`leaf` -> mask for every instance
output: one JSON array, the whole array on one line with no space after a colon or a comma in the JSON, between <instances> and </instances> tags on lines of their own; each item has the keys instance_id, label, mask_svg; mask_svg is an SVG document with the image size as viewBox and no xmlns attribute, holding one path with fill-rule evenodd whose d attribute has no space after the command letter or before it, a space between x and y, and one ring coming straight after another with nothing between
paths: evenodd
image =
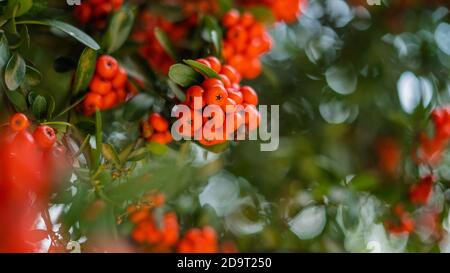
<instances>
[{"instance_id":1,"label":"leaf","mask_svg":"<svg viewBox=\"0 0 450 273\"><path fill-rule=\"evenodd\" d=\"M194 69L208 78L214 78L221 79L220 75L210 68L203 64L193 60L184 60L184 62Z\"/></svg>"},{"instance_id":2,"label":"leaf","mask_svg":"<svg viewBox=\"0 0 450 273\"><path fill-rule=\"evenodd\" d=\"M119 157L115 149L111 144L105 143L102 146L102 151L103 155L108 161L112 162L118 166L122 165L121 164Z\"/></svg>"},{"instance_id":3,"label":"leaf","mask_svg":"<svg viewBox=\"0 0 450 273\"><path fill-rule=\"evenodd\" d=\"M204 28L202 32L202 38L208 42L213 43L214 47L214 50L216 57L221 57L222 41L222 37L223 35L222 30L219 24L215 18L210 16L204 16L203 22Z\"/></svg>"},{"instance_id":4,"label":"leaf","mask_svg":"<svg viewBox=\"0 0 450 273\"><path fill-rule=\"evenodd\" d=\"M6 66L5 73L5 81L6 85L9 90L16 90L23 82L25 78L26 69L26 65L24 60L23 59L19 54L15 53L14 53L9 60Z\"/></svg>"},{"instance_id":5,"label":"leaf","mask_svg":"<svg viewBox=\"0 0 450 273\"><path fill-rule=\"evenodd\" d=\"M136 96L129 101L125 106L124 114L124 118L128 121L136 121L138 120L148 112L152 105L153 105L154 101L153 97L152 97L147 94L141 93Z\"/></svg>"},{"instance_id":6,"label":"leaf","mask_svg":"<svg viewBox=\"0 0 450 273\"><path fill-rule=\"evenodd\" d=\"M250 11L254 16L257 20L257 21L265 23L271 25L269 24L273 24L276 21L274 16L271 10L268 8L264 6L254 6L249 9Z\"/></svg>"},{"instance_id":7,"label":"leaf","mask_svg":"<svg viewBox=\"0 0 450 273\"><path fill-rule=\"evenodd\" d=\"M56 106L56 104L55 100L53 96L49 95L48 97L47 95L47 101L48 105L47 110L47 119L51 119L55 110Z\"/></svg>"},{"instance_id":8,"label":"leaf","mask_svg":"<svg viewBox=\"0 0 450 273\"><path fill-rule=\"evenodd\" d=\"M198 144L204 149L213 153L220 153L228 149L229 145L229 143L227 140L226 142L219 144L211 146L205 146Z\"/></svg>"},{"instance_id":9,"label":"leaf","mask_svg":"<svg viewBox=\"0 0 450 273\"><path fill-rule=\"evenodd\" d=\"M73 93L76 94L80 91L85 90L88 86L91 80L91 79L95 72L96 66L97 52L90 48L86 48L82 53L78 62L77 68L75 76L75 80L73 89Z\"/></svg>"},{"instance_id":10,"label":"leaf","mask_svg":"<svg viewBox=\"0 0 450 273\"><path fill-rule=\"evenodd\" d=\"M8 18L8 19L14 16L18 17L23 15L27 13L31 8L33 4L33 0L8 0L8 4L5 8L4 13L4 18ZM17 9L14 15L14 11L16 8L17 5Z\"/></svg>"},{"instance_id":11,"label":"leaf","mask_svg":"<svg viewBox=\"0 0 450 273\"><path fill-rule=\"evenodd\" d=\"M25 79L26 83L30 86L35 86L39 84L41 82L42 78L42 74L35 68L30 66L26 66L26 74Z\"/></svg>"},{"instance_id":12,"label":"leaf","mask_svg":"<svg viewBox=\"0 0 450 273\"><path fill-rule=\"evenodd\" d=\"M155 27L154 33L156 38L160 44L172 59L176 60L178 59L177 56L175 49L166 32L165 32L161 29L157 27L156 29Z\"/></svg>"},{"instance_id":13,"label":"leaf","mask_svg":"<svg viewBox=\"0 0 450 273\"><path fill-rule=\"evenodd\" d=\"M127 160L130 161L139 161L143 159L147 156L147 149L144 147L141 148L136 150L135 150L130 154ZM167 145L162 145L165 146Z\"/></svg>"},{"instance_id":14,"label":"leaf","mask_svg":"<svg viewBox=\"0 0 450 273\"><path fill-rule=\"evenodd\" d=\"M91 37L87 34L81 30L67 23L61 21L55 20L47 20L43 21L33 21L29 23L34 23L38 24L51 26L58 29L63 32L74 38L83 44L94 50L98 50L100 49L100 45Z\"/></svg>"},{"instance_id":15,"label":"leaf","mask_svg":"<svg viewBox=\"0 0 450 273\"><path fill-rule=\"evenodd\" d=\"M182 64L175 64L170 67L169 72L168 74L170 79L177 84L183 87L188 87L201 82L201 75L189 66Z\"/></svg>"},{"instance_id":16,"label":"leaf","mask_svg":"<svg viewBox=\"0 0 450 273\"><path fill-rule=\"evenodd\" d=\"M40 95L37 95L33 102L32 107L32 111L35 116L37 119L41 119L46 111L47 107L47 103L46 98Z\"/></svg>"},{"instance_id":17,"label":"leaf","mask_svg":"<svg viewBox=\"0 0 450 273\"><path fill-rule=\"evenodd\" d=\"M114 14L109 25L103 40L102 43L108 53L111 53L117 50L124 44L128 37L132 29L135 17L135 13L134 9L122 9Z\"/></svg>"},{"instance_id":18,"label":"leaf","mask_svg":"<svg viewBox=\"0 0 450 273\"><path fill-rule=\"evenodd\" d=\"M186 100L186 96L184 92L171 80L169 78L168 83L169 87L171 90L180 101L183 102Z\"/></svg>"},{"instance_id":19,"label":"leaf","mask_svg":"<svg viewBox=\"0 0 450 273\"><path fill-rule=\"evenodd\" d=\"M163 155L167 153L168 149L167 145L164 145L159 143L153 142L151 142L146 144L146 148L152 153L158 155Z\"/></svg>"},{"instance_id":20,"label":"leaf","mask_svg":"<svg viewBox=\"0 0 450 273\"><path fill-rule=\"evenodd\" d=\"M3 74L2 72L5 67L7 63L10 58L10 53L9 49L8 42L5 35L1 32L0 33L0 75L4 75Z\"/></svg>"},{"instance_id":21,"label":"leaf","mask_svg":"<svg viewBox=\"0 0 450 273\"><path fill-rule=\"evenodd\" d=\"M101 112L97 109L95 113L96 128L95 137L96 144L95 155L95 162L94 160L95 165L94 169L96 170L99 165L100 167L100 160L103 138L103 129Z\"/></svg>"},{"instance_id":22,"label":"leaf","mask_svg":"<svg viewBox=\"0 0 450 273\"><path fill-rule=\"evenodd\" d=\"M5 93L8 98L18 112L25 112L27 109L27 105L26 100L24 95L18 91L9 91L5 90Z\"/></svg>"}]
</instances>

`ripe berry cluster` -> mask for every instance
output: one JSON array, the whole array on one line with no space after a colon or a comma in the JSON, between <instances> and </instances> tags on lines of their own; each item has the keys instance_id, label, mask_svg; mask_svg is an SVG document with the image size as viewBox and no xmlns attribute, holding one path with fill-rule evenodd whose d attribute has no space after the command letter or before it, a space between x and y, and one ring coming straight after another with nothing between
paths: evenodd
<instances>
[{"instance_id":1,"label":"ripe berry cluster","mask_svg":"<svg viewBox=\"0 0 450 273\"><path fill-rule=\"evenodd\" d=\"M170 143L173 139L170 131L169 130L169 122L162 116L158 113L152 113L147 120L142 122L142 136L149 142L154 142L159 143L164 145Z\"/></svg>"},{"instance_id":2,"label":"ripe berry cluster","mask_svg":"<svg viewBox=\"0 0 450 273\"><path fill-rule=\"evenodd\" d=\"M234 139L232 136L244 125L248 131L254 131L259 125L260 119L260 115L256 107L258 103L258 95L252 87L248 86L240 86L241 76L231 65L222 65L216 57L210 56L196 61L207 66L219 74L220 79L206 77L200 85L194 85L186 89L186 100L182 103L191 109L191 114L189 118L183 117L180 120L182 125L178 131L182 136L195 137L200 132L201 137L199 141L202 145L210 146L222 143L230 139ZM234 121L232 127L226 122L231 117ZM214 125L207 122L214 118L215 120ZM206 106L210 106L209 110L214 111L204 111ZM211 134L206 133L205 128L212 132ZM195 120L202 120L203 122L195 122Z\"/></svg>"},{"instance_id":3,"label":"ripe berry cluster","mask_svg":"<svg viewBox=\"0 0 450 273\"><path fill-rule=\"evenodd\" d=\"M138 205L132 205L128 207L127 211L130 221L135 225L131 235L134 241L150 250L154 252L169 252L173 250L182 253L212 253L221 252L228 253L237 252L235 245L230 242L226 242L219 244L217 233L213 228L206 226L201 229L197 228L189 229L180 239L180 228L176 214L173 212L165 212L162 217L159 221L154 210L161 207L165 201L164 195L158 192L152 192L142 197Z\"/></svg>"},{"instance_id":4,"label":"ripe berry cluster","mask_svg":"<svg viewBox=\"0 0 450 273\"><path fill-rule=\"evenodd\" d=\"M120 9L123 4L123 0L83 0L81 4L75 7L74 12L74 16L76 20L83 24L89 23L97 29L101 29L105 28L106 24L106 20L109 14Z\"/></svg>"},{"instance_id":5,"label":"ripe berry cluster","mask_svg":"<svg viewBox=\"0 0 450 273\"><path fill-rule=\"evenodd\" d=\"M238 10L232 9L225 14L222 19L222 24L225 29L223 43L223 56L226 62L235 68L244 78L251 79L255 78L260 75L262 68L260 57L271 50L273 45L273 41L263 24L257 21L251 13L247 12L240 14Z\"/></svg>"},{"instance_id":6,"label":"ripe berry cluster","mask_svg":"<svg viewBox=\"0 0 450 273\"><path fill-rule=\"evenodd\" d=\"M168 54L155 35L155 29L159 28L167 34L173 45L177 45L186 37L190 24L187 22L173 23L162 17L151 13L152 12L145 11L139 15L139 22L137 27L133 33L132 38L134 41L140 44L139 53L149 64L152 68L161 73L166 75L171 65L175 62L172 57Z\"/></svg>"},{"instance_id":7,"label":"ripe berry cluster","mask_svg":"<svg viewBox=\"0 0 450 273\"><path fill-rule=\"evenodd\" d=\"M308 2L305 0L239 0L240 4L246 6L251 6L260 5L268 7L271 10L274 17L277 21L283 21L287 23L291 23L296 21L301 14L302 10L301 9L302 5L306 4Z\"/></svg>"},{"instance_id":8,"label":"ripe berry cluster","mask_svg":"<svg viewBox=\"0 0 450 273\"><path fill-rule=\"evenodd\" d=\"M397 204L394 209L394 214L397 218L395 222L393 221L386 221L385 224L388 231L392 234L398 235L403 234L408 234L414 231L415 227L415 224L413 219L410 214L406 211L403 205L399 204Z\"/></svg>"},{"instance_id":9,"label":"ripe berry cluster","mask_svg":"<svg viewBox=\"0 0 450 273\"><path fill-rule=\"evenodd\" d=\"M420 144L416 151L414 155L414 159L420 163L426 164L434 166L439 164L441 162L443 154L450 140L450 106L443 107L437 108L432 112L432 119L434 126L434 135L431 137L424 133L419 134L419 140Z\"/></svg>"},{"instance_id":10,"label":"ripe berry cluster","mask_svg":"<svg viewBox=\"0 0 450 273\"><path fill-rule=\"evenodd\" d=\"M88 116L93 114L96 110L96 109L103 110L111 109L127 100L128 94L127 87L129 83L127 73L118 63L115 58L107 55L102 55L97 60L95 73L89 85L89 90L81 106L81 109L84 114Z\"/></svg>"},{"instance_id":11,"label":"ripe berry cluster","mask_svg":"<svg viewBox=\"0 0 450 273\"><path fill-rule=\"evenodd\" d=\"M0 253L4 248L9 252L13 251L24 252L32 251L32 246L24 242L30 239L30 232L38 215L39 206L46 205L51 191L54 186L54 180L56 175L63 170L67 170L71 163L67 157L65 148L57 144L57 138L54 130L46 125L39 125L31 134L29 130L30 122L24 114L16 113L10 118L9 125L0 129L0 164L1 168L0 177L0 242Z\"/></svg>"}]
</instances>

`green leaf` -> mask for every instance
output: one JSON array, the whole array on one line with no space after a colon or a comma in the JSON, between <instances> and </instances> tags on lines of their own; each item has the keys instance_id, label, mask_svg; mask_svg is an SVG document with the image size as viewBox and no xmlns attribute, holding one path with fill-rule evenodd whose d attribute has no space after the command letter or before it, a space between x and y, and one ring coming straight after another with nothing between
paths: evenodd
<instances>
[{"instance_id":1,"label":"green leaf","mask_svg":"<svg viewBox=\"0 0 450 273\"><path fill-rule=\"evenodd\" d=\"M33 0L8 0L8 4L5 8L4 13L4 18L10 18L14 16L17 17L21 16L27 13L31 8L33 4ZM16 8L17 5L17 9L14 15L14 11Z\"/></svg>"},{"instance_id":2,"label":"green leaf","mask_svg":"<svg viewBox=\"0 0 450 273\"><path fill-rule=\"evenodd\" d=\"M184 62L194 69L208 78L214 78L221 79L220 75L210 68L203 64L193 60L184 60Z\"/></svg>"},{"instance_id":3,"label":"green leaf","mask_svg":"<svg viewBox=\"0 0 450 273\"><path fill-rule=\"evenodd\" d=\"M118 166L122 165L121 164L119 157L114 147L110 144L104 143L102 146L102 151L103 155L108 161L112 162Z\"/></svg>"},{"instance_id":4,"label":"green leaf","mask_svg":"<svg viewBox=\"0 0 450 273\"><path fill-rule=\"evenodd\" d=\"M71 25L61 21L53 20L50 20L46 21L49 25L58 29L64 32L75 39L94 50L99 50L100 48L99 44L92 38L84 32L77 28Z\"/></svg>"},{"instance_id":5,"label":"green leaf","mask_svg":"<svg viewBox=\"0 0 450 273\"><path fill-rule=\"evenodd\" d=\"M27 109L27 105L25 97L23 94L17 91L9 91L5 90L5 93L8 98L18 112L25 112Z\"/></svg>"},{"instance_id":6,"label":"green leaf","mask_svg":"<svg viewBox=\"0 0 450 273\"><path fill-rule=\"evenodd\" d=\"M88 86L90 82L93 75L94 75L96 66L97 52L90 48L86 48L82 53L78 62L77 68L75 76L75 80L73 89L73 93L76 94L80 91L85 90Z\"/></svg>"},{"instance_id":7,"label":"green leaf","mask_svg":"<svg viewBox=\"0 0 450 273\"><path fill-rule=\"evenodd\" d=\"M16 90L23 82L25 78L26 70L26 66L25 62L22 57L18 54L14 53L9 60L6 66L5 73L5 81L6 85L9 90Z\"/></svg>"},{"instance_id":8,"label":"green leaf","mask_svg":"<svg viewBox=\"0 0 450 273\"><path fill-rule=\"evenodd\" d=\"M211 146L204 146L199 144L201 147L208 151L215 153L220 153L228 149L229 145L229 141L226 141L226 142L219 144Z\"/></svg>"},{"instance_id":9,"label":"green leaf","mask_svg":"<svg viewBox=\"0 0 450 273\"><path fill-rule=\"evenodd\" d=\"M134 9L122 9L114 14L109 25L103 40L102 43L108 53L111 53L117 50L124 44L128 37L132 29L135 17L135 13Z\"/></svg>"},{"instance_id":10,"label":"green leaf","mask_svg":"<svg viewBox=\"0 0 450 273\"><path fill-rule=\"evenodd\" d=\"M202 78L201 75L189 66L182 64L175 64L170 67L169 72L168 74L170 79L177 84L183 87L187 87L200 83Z\"/></svg>"},{"instance_id":11,"label":"green leaf","mask_svg":"<svg viewBox=\"0 0 450 273\"><path fill-rule=\"evenodd\" d=\"M7 63L10 58L10 53L9 49L8 42L5 35L1 32L0 33L0 75L4 75L3 74L2 72L5 67Z\"/></svg>"},{"instance_id":12,"label":"green leaf","mask_svg":"<svg viewBox=\"0 0 450 273\"><path fill-rule=\"evenodd\" d=\"M129 155L128 160L129 161L139 161L143 159L147 156L148 152L146 148L144 147L141 148L136 150L135 150ZM167 145L162 145L165 146Z\"/></svg>"},{"instance_id":13,"label":"green leaf","mask_svg":"<svg viewBox=\"0 0 450 273\"><path fill-rule=\"evenodd\" d=\"M157 27L154 31L155 36L158 41L164 49L172 59L177 60L177 55L174 47L167 34L161 29Z\"/></svg>"},{"instance_id":14,"label":"green leaf","mask_svg":"<svg viewBox=\"0 0 450 273\"><path fill-rule=\"evenodd\" d=\"M32 106L32 111L36 118L40 120L44 115L46 111L47 107L47 103L46 98L40 95L37 95L34 100Z\"/></svg>"},{"instance_id":15,"label":"green leaf","mask_svg":"<svg viewBox=\"0 0 450 273\"><path fill-rule=\"evenodd\" d=\"M125 106L124 113L124 118L128 121L136 121L149 112L150 109L154 102L154 101L153 97L152 97L147 94L141 93L136 96L129 101Z\"/></svg>"},{"instance_id":16,"label":"green leaf","mask_svg":"<svg viewBox=\"0 0 450 273\"><path fill-rule=\"evenodd\" d=\"M94 169L96 170L100 165L101 157L101 152L103 140L103 129L101 112L97 109L96 113L95 114L96 127L95 138L96 143L95 156L95 163L94 161L95 166Z\"/></svg>"},{"instance_id":17,"label":"green leaf","mask_svg":"<svg viewBox=\"0 0 450 273\"><path fill-rule=\"evenodd\" d=\"M203 27L202 36L204 40L213 44L214 46L214 50L215 56L220 58L221 56L222 42L222 37L223 35L222 30L219 24L215 18L210 16L204 16L203 23Z\"/></svg>"},{"instance_id":18,"label":"green leaf","mask_svg":"<svg viewBox=\"0 0 450 273\"><path fill-rule=\"evenodd\" d=\"M47 95L47 101L48 105L47 110L47 119L51 119L55 110L56 106L56 104L55 100L53 96L49 95L48 97Z\"/></svg>"},{"instance_id":19,"label":"green leaf","mask_svg":"<svg viewBox=\"0 0 450 273\"><path fill-rule=\"evenodd\" d=\"M25 79L26 83L30 86L35 86L39 84L41 82L42 78L42 74L35 68L30 66L26 66L26 74Z\"/></svg>"},{"instance_id":20,"label":"green leaf","mask_svg":"<svg viewBox=\"0 0 450 273\"><path fill-rule=\"evenodd\" d=\"M169 78L168 83L170 89L181 102L184 102L186 100L186 96L184 92L171 80Z\"/></svg>"},{"instance_id":21,"label":"green leaf","mask_svg":"<svg viewBox=\"0 0 450 273\"><path fill-rule=\"evenodd\" d=\"M276 21L272 11L268 8L264 6L258 5L260 6L254 6L249 9L249 10L254 16L257 20L257 21L265 23L271 25L269 24L273 24Z\"/></svg>"},{"instance_id":22,"label":"green leaf","mask_svg":"<svg viewBox=\"0 0 450 273\"><path fill-rule=\"evenodd\" d=\"M168 149L167 145L164 145L159 143L153 142L151 142L146 144L146 148L152 153L158 155L163 155L167 153Z\"/></svg>"}]
</instances>

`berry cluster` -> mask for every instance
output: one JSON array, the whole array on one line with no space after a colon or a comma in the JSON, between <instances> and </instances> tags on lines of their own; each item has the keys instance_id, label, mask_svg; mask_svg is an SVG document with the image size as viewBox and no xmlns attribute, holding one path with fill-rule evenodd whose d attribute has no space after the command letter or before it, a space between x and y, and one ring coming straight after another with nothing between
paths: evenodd
<instances>
[{"instance_id":1,"label":"berry cluster","mask_svg":"<svg viewBox=\"0 0 450 273\"><path fill-rule=\"evenodd\" d=\"M222 24L225 29L225 33L223 43L223 56L226 62L235 68L244 78L251 79L255 78L260 75L262 68L260 57L271 50L273 45L273 41L263 24L257 21L251 13L247 12L240 14L238 10L232 9L225 14L222 19Z\"/></svg>"},{"instance_id":2,"label":"berry cluster","mask_svg":"<svg viewBox=\"0 0 450 273\"><path fill-rule=\"evenodd\" d=\"M199 228L193 228L187 231L183 238L179 242L177 251L180 253L218 253L218 241L216 232L212 227L206 226L201 229Z\"/></svg>"},{"instance_id":3,"label":"berry cluster","mask_svg":"<svg viewBox=\"0 0 450 273\"><path fill-rule=\"evenodd\" d=\"M174 212L170 212L164 213L160 219L157 216L155 209L161 208L165 201L164 195L158 192L152 192L142 197L138 205L132 205L128 207L127 211L130 221L135 225L131 235L134 241L144 246L154 252L165 252L176 251L182 253L217 253L215 252L234 253L238 251L232 242L225 242L219 245L218 237L214 229L207 226L201 229L197 228L189 229L180 239L180 229L177 217Z\"/></svg>"},{"instance_id":4,"label":"berry cluster","mask_svg":"<svg viewBox=\"0 0 450 273\"><path fill-rule=\"evenodd\" d=\"M92 115L97 110L95 109L104 110L115 108L118 104L125 102L128 96L129 85L127 73L112 56L102 55L97 60L95 73L89 85L89 90L81 106L81 111L88 116Z\"/></svg>"},{"instance_id":5,"label":"berry cluster","mask_svg":"<svg viewBox=\"0 0 450 273\"><path fill-rule=\"evenodd\" d=\"M66 154L65 148L57 144L57 138L54 130L46 125L37 126L32 134L29 130L30 122L24 114L16 113L10 118L9 126L1 128L0 133L0 224L0 252L4 249L11 251L17 251L21 252L32 251L31 246L25 242L29 238L32 225L36 221L40 207L47 204L57 173L68 169L71 164ZM12 221L16 225L11 225Z\"/></svg>"},{"instance_id":6,"label":"berry cluster","mask_svg":"<svg viewBox=\"0 0 450 273\"><path fill-rule=\"evenodd\" d=\"M260 115L256 107L258 103L258 95L252 87L248 86L240 86L241 76L231 65L222 65L216 57L211 56L195 60L218 73L221 79L205 77L201 85L195 85L191 86L185 91L186 95L186 100L182 103L191 109L190 117L181 116L179 120L182 125L176 130L181 136L192 137L200 136L199 142L205 146L210 146L222 143L230 139L234 139L235 134L241 126L245 127L248 131L252 131L258 128L260 120ZM227 123L227 119L233 119L233 124ZM207 121L215 120L212 124ZM196 122L196 120L201 120L204 122ZM206 106L210 106L208 111Z\"/></svg>"},{"instance_id":7,"label":"berry cluster","mask_svg":"<svg viewBox=\"0 0 450 273\"><path fill-rule=\"evenodd\" d=\"M414 221L411 216L405 209L403 205L399 204L397 204L394 208L394 213L397 218L398 218L396 222L396 223L392 221L386 221L385 224L388 231L392 234L398 235L403 234L408 234L414 231L415 225Z\"/></svg>"},{"instance_id":8,"label":"berry cluster","mask_svg":"<svg viewBox=\"0 0 450 273\"><path fill-rule=\"evenodd\" d=\"M426 205L432 195L433 187L435 181L435 177L432 175L427 175L421 179L419 183L413 185L410 189L409 195L411 203L416 204L422 205Z\"/></svg>"},{"instance_id":9,"label":"berry cluster","mask_svg":"<svg viewBox=\"0 0 450 273\"><path fill-rule=\"evenodd\" d=\"M142 136L149 142L154 142L159 143L164 145L169 143L173 140L171 134L169 130L169 122L162 116L158 113L152 113L147 120L142 122Z\"/></svg>"},{"instance_id":10,"label":"berry cluster","mask_svg":"<svg viewBox=\"0 0 450 273\"><path fill-rule=\"evenodd\" d=\"M302 12L302 6L308 2L305 0L239 0L240 4L244 6L251 6L260 5L268 7L271 10L274 17L277 21L283 21L289 23L295 22Z\"/></svg>"},{"instance_id":11,"label":"berry cluster","mask_svg":"<svg viewBox=\"0 0 450 273\"><path fill-rule=\"evenodd\" d=\"M153 69L163 74L167 74L170 67L175 62L172 57L168 54L155 35L155 29L160 29L166 33L173 44L176 46L185 38L189 30L191 24L188 22L173 23L162 17L151 13L152 12L145 11L139 15L139 22L137 28L133 31L132 40L140 44L139 53L148 63Z\"/></svg>"},{"instance_id":12,"label":"berry cluster","mask_svg":"<svg viewBox=\"0 0 450 273\"><path fill-rule=\"evenodd\" d=\"M107 18L109 14L120 9L123 4L123 0L84 0L81 4L75 7L74 12L74 16L76 20L83 24L89 23L97 29L101 29L105 28Z\"/></svg>"},{"instance_id":13,"label":"berry cluster","mask_svg":"<svg viewBox=\"0 0 450 273\"><path fill-rule=\"evenodd\" d=\"M422 163L434 166L440 163L442 159L442 155L450 140L450 105L445 107L437 108L432 112L432 118L434 126L434 134L431 138L424 133L420 134L419 138L420 144L416 152L415 156L418 161Z\"/></svg>"}]
</instances>

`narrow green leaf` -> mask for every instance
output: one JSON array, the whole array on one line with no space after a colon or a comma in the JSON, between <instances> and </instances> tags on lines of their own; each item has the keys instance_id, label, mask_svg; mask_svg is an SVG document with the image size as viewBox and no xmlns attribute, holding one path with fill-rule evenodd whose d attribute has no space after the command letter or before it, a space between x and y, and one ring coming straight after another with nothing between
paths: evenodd
<instances>
[{"instance_id":1,"label":"narrow green leaf","mask_svg":"<svg viewBox=\"0 0 450 273\"><path fill-rule=\"evenodd\" d=\"M32 106L32 111L36 118L40 120L44 115L47 109L47 103L46 98L40 95L37 95L34 100Z\"/></svg>"},{"instance_id":2,"label":"narrow green leaf","mask_svg":"<svg viewBox=\"0 0 450 273\"><path fill-rule=\"evenodd\" d=\"M105 143L102 146L102 151L103 155L108 161L112 162L118 166L122 165L121 164L119 157L115 149L111 144Z\"/></svg>"},{"instance_id":3,"label":"narrow green leaf","mask_svg":"<svg viewBox=\"0 0 450 273\"><path fill-rule=\"evenodd\" d=\"M184 60L184 62L194 69L200 73L204 75L208 78L214 78L221 79L220 75L210 68L203 64L193 60Z\"/></svg>"},{"instance_id":4,"label":"narrow green leaf","mask_svg":"<svg viewBox=\"0 0 450 273\"><path fill-rule=\"evenodd\" d=\"M100 163L101 157L100 159L102 146L103 140L103 133L102 118L100 110L97 110L95 114L96 126L96 132L95 136L96 146L96 152L95 159L96 169L95 167L96 170L99 165L100 167Z\"/></svg>"},{"instance_id":5,"label":"narrow green leaf","mask_svg":"<svg viewBox=\"0 0 450 273\"><path fill-rule=\"evenodd\" d=\"M124 8L114 14L112 18L102 42L103 45L106 49L109 54L117 50L124 44L128 37L132 29L135 17L135 13L134 9L130 9Z\"/></svg>"},{"instance_id":6,"label":"narrow green leaf","mask_svg":"<svg viewBox=\"0 0 450 273\"><path fill-rule=\"evenodd\" d=\"M222 37L223 35L222 30L219 24L215 18L210 16L204 16L203 22L203 26L202 37L208 42L212 43L214 46L214 52L217 57L221 57L222 41Z\"/></svg>"},{"instance_id":7,"label":"narrow green leaf","mask_svg":"<svg viewBox=\"0 0 450 273\"><path fill-rule=\"evenodd\" d=\"M159 28L155 28L154 32L156 38L160 44L168 54L173 60L178 60L178 58L174 47L172 43L167 34L163 30Z\"/></svg>"},{"instance_id":8,"label":"narrow green leaf","mask_svg":"<svg viewBox=\"0 0 450 273\"><path fill-rule=\"evenodd\" d=\"M56 104L55 100L53 96L49 95L48 97L47 95L47 101L48 105L47 110L47 119L51 119L55 110L56 106Z\"/></svg>"},{"instance_id":9,"label":"narrow green leaf","mask_svg":"<svg viewBox=\"0 0 450 273\"><path fill-rule=\"evenodd\" d=\"M30 66L26 66L26 74L25 79L26 83L30 86L35 86L39 84L41 82L42 78L42 74L35 68Z\"/></svg>"},{"instance_id":10,"label":"narrow green leaf","mask_svg":"<svg viewBox=\"0 0 450 273\"><path fill-rule=\"evenodd\" d=\"M168 74L170 79L177 84L183 87L187 87L200 83L202 78L201 75L192 68L190 66L182 64L175 64L170 67L169 72Z\"/></svg>"},{"instance_id":11,"label":"narrow green leaf","mask_svg":"<svg viewBox=\"0 0 450 273\"><path fill-rule=\"evenodd\" d=\"M9 90L16 90L23 82L25 78L26 70L26 66L25 62L21 56L17 53L14 53L9 60L6 66L5 73L5 81L6 85Z\"/></svg>"},{"instance_id":12,"label":"narrow green leaf","mask_svg":"<svg viewBox=\"0 0 450 273\"><path fill-rule=\"evenodd\" d=\"M61 21L55 20L49 20L45 22L47 23L51 26L56 28L64 32L75 39L94 50L99 50L100 48L99 44L91 37L87 34L79 29L67 23Z\"/></svg>"},{"instance_id":13,"label":"narrow green leaf","mask_svg":"<svg viewBox=\"0 0 450 273\"><path fill-rule=\"evenodd\" d=\"M96 66L97 52L90 48L86 48L82 53L78 62L77 68L75 76L75 80L73 89L73 93L76 94L81 91L87 88L90 82L95 71Z\"/></svg>"}]
</instances>

